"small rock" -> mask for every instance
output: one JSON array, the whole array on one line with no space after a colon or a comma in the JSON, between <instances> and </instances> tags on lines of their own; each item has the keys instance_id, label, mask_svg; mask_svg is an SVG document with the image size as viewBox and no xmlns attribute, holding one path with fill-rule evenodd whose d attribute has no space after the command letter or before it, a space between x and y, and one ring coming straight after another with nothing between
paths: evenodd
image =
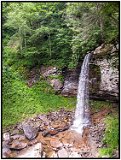
<instances>
[{"instance_id":1,"label":"small rock","mask_svg":"<svg viewBox=\"0 0 121 160\"><path fill-rule=\"evenodd\" d=\"M47 119L47 116L43 114L44 115L38 115L38 118L44 121L48 120Z\"/></svg>"},{"instance_id":2,"label":"small rock","mask_svg":"<svg viewBox=\"0 0 121 160\"><path fill-rule=\"evenodd\" d=\"M44 137L48 135L49 133L49 131L45 131L47 130L43 131L42 136L44 136Z\"/></svg>"},{"instance_id":3,"label":"small rock","mask_svg":"<svg viewBox=\"0 0 121 160\"><path fill-rule=\"evenodd\" d=\"M21 135L17 135L19 134L11 136L11 139L16 140L14 139L19 139L21 142L21 140L25 140L25 136Z\"/></svg>"},{"instance_id":4,"label":"small rock","mask_svg":"<svg viewBox=\"0 0 121 160\"><path fill-rule=\"evenodd\" d=\"M56 152L52 150L53 151L50 151L46 153L46 157L51 158L57 158L58 156Z\"/></svg>"},{"instance_id":5,"label":"small rock","mask_svg":"<svg viewBox=\"0 0 121 160\"><path fill-rule=\"evenodd\" d=\"M34 144L36 144L38 142L37 139L33 139L35 140L31 140L28 145L31 146Z\"/></svg>"},{"instance_id":6,"label":"small rock","mask_svg":"<svg viewBox=\"0 0 121 160\"><path fill-rule=\"evenodd\" d=\"M12 135L16 135L17 134L18 135L19 134L19 130L18 129L14 129L11 134Z\"/></svg>"},{"instance_id":7,"label":"small rock","mask_svg":"<svg viewBox=\"0 0 121 160\"><path fill-rule=\"evenodd\" d=\"M54 89L56 91L62 90L61 89L63 86L62 82L58 79L51 79L53 80L49 80L50 84Z\"/></svg>"},{"instance_id":8,"label":"small rock","mask_svg":"<svg viewBox=\"0 0 121 160\"><path fill-rule=\"evenodd\" d=\"M23 142L19 142L18 140L15 140L11 143L13 144L9 147L12 149L20 150L26 147L27 147L27 143Z\"/></svg>"},{"instance_id":9,"label":"small rock","mask_svg":"<svg viewBox=\"0 0 121 160\"><path fill-rule=\"evenodd\" d=\"M62 149L58 151L58 157L61 158L68 158L69 156L67 151L63 148Z\"/></svg>"},{"instance_id":10,"label":"small rock","mask_svg":"<svg viewBox=\"0 0 121 160\"><path fill-rule=\"evenodd\" d=\"M37 128L41 127L40 126L40 123L42 123L38 121L34 123L34 127Z\"/></svg>"},{"instance_id":11,"label":"small rock","mask_svg":"<svg viewBox=\"0 0 121 160\"><path fill-rule=\"evenodd\" d=\"M51 138L50 141L50 145L54 148L59 148L63 146L63 144L56 138Z\"/></svg>"},{"instance_id":12,"label":"small rock","mask_svg":"<svg viewBox=\"0 0 121 160\"><path fill-rule=\"evenodd\" d=\"M75 158L80 158L82 156L76 152L73 152L69 154L69 158L72 158L70 157Z\"/></svg>"},{"instance_id":13,"label":"small rock","mask_svg":"<svg viewBox=\"0 0 121 160\"><path fill-rule=\"evenodd\" d=\"M11 139L10 134L11 133L7 132L3 134L3 140L9 142L10 142L10 137Z\"/></svg>"},{"instance_id":14,"label":"small rock","mask_svg":"<svg viewBox=\"0 0 121 160\"><path fill-rule=\"evenodd\" d=\"M25 135L29 140L33 140L35 137L36 139L36 137L38 133L37 129L32 127L32 126L25 124L23 126L23 130Z\"/></svg>"},{"instance_id":15,"label":"small rock","mask_svg":"<svg viewBox=\"0 0 121 160\"><path fill-rule=\"evenodd\" d=\"M11 151L9 148L5 147L2 149L2 158L10 157Z\"/></svg>"},{"instance_id":16,"label":"small rock","mask_svg":"<svg viewBox=\"0 0 121 160\"><path fill-rule=\"evenodd\" d=\"M33 146L28 148L20 153L17 157L26 158L36 158L34 157L41 158L42 157L42 153L43 149L42 148L42 144L40 143L38 143L34 145Z\"/></svg>"},{"instance_id":17,"label":"small rock","mask_svg":"<svg viewBox=\"0 0 121 160\"><path fill-rule=\"evenodd\" d=\"M49 133L50 135L54 135L58 133L58 131L56 130L50 130Z\"/></svg>"}]
</instances>

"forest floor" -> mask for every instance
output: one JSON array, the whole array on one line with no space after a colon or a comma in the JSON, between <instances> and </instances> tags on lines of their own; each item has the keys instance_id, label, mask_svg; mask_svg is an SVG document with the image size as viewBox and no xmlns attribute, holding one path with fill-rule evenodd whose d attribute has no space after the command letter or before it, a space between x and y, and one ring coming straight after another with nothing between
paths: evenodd
<instances>
[{"instance_id":1,"label":"forest floor","mask_svg":"<svg viewBox=\"0 0 121 160\"><path fill-rule=\"evenodd\" d=\"M74 131L73 131L69 129L73 122L74 118L74 111L70 111L63 109L58 110L60 111L50 112L46 114L39 114L34 117L27 119L21 123L19 123L11 128L10 128L4 133L3 134L3 157L11 158L15 157L28 158L36 157L41 158L39 157L46 158L56 158L60 157L65 158L71 157L76 158L76 157L85 158L93 158L104 157L109 159L110 155L106 153L101 156L100 152L100 148L107 148L106 143L103 142L104 134L105 134L106 126L105 119L113 113L117 113L115 106L114 108L103 108L99 110L101 111L95 112L92 110L90 114L91 116L91 124L92 125L87 128L85 128L82 136ZM115 150L115 151L112 156L112 157L117 158L118 156L118 150Z\"/></svg>"}]
</instances>

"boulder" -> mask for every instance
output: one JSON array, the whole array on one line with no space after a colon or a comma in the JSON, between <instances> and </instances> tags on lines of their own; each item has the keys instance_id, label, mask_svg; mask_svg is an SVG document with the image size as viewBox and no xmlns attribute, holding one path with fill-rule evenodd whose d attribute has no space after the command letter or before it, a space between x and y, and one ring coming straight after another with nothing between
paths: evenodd
<instances>
[{"instance_id":1,"label":"boulder","mask_svg":"<svg viewBox=\"0 0 121 160\"><path fill-rule=\"evenodd\" d=\"M35 138L36 138L37 134L38 134L38 130L35 128L34 128L31 126L27 124L23 124L23 130L25 135L27 139L32 140Z\"/></svg>"},{"instance_id":2,"label":"boulder","mask_svg":"<svg viewBox=\"0 0 121 160\"><path fill-rule=\"evenodd\" d=\"M63 86L62 82L58 79L51 79L53 80L49 80L50 85L52 86L55 91L57 91L61 90Z\"/></svg>"},{"instance_id":3,"label":"boulder","mask_svg":"<svg viewBox=\"0 0 121 160\"><path fill-rule=\"evenodd\" d=\"M56 75L58 71L58 69L57 68L52 66L46 67L47 66L43 66L40 68L40 72L42 76L46 78L47 77L51 75Z\"/></svg>"}]
</instances>

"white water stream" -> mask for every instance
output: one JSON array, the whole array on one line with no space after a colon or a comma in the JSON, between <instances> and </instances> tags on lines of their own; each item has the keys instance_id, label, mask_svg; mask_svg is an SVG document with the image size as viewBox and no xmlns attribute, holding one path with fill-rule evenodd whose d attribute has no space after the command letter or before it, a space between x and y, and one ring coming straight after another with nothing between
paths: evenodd
<instances>
[{"instance_id":1,"label":"white water stream","mask_svg":"<svg viewBox=\"0 0 121 160\"><path fill-rule=\"evenodd\" d=\"M83 62L80 75L79 80L77 96L77 102L76 107L75 116L73 124L70 129L75 131L81 134L83 133L83 128L89 125L90 125L89 110L89 62L91 55L91 53L90 53L86 55Z\"/></svg>"}]
</instances>

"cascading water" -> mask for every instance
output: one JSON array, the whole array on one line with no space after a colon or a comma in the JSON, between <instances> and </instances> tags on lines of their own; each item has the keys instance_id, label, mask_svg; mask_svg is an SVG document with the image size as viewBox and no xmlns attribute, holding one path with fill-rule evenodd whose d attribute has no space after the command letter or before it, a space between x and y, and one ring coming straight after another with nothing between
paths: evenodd
<instances>
[{"instance_id":1,"label":"cascading water","mask_svg":"<svg viewBox=\"0 0 121 160\"><path fill-rule=\"evenodd\" d=\"M89 62L91 55L91 53L90 53L86 55L83 62L80 75L79 80L78 90L77 97L77 101L75 114L75 118L73 124L70 129L80 133L81 135L83 132L83 128L89 125L90 125L89 110Z\"/></svg>"}]
</instances>

